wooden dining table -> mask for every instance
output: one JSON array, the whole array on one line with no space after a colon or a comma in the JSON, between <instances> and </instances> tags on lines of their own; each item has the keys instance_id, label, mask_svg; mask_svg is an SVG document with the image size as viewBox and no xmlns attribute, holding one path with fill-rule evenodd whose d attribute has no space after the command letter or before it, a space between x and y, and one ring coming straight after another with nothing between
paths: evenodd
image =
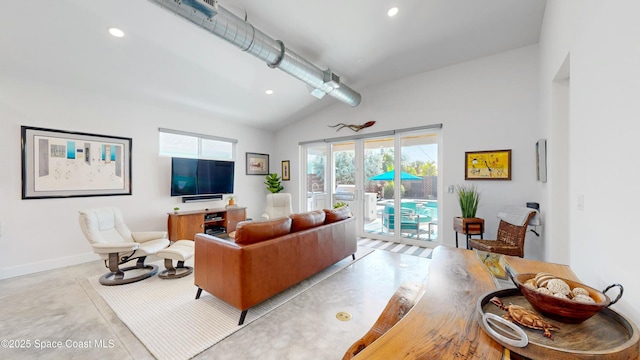
<instances>
[{"instance_id":1,"label":"wooden dining table","mask_svg":"<svg viewBox=\"0 0 640 360\"><path fill-rule=\"evenodd\" d=\"M508 359L511 352L486 334L479 324L477 304L479 298L508 284L509 280L501 281L485 266L483 255L476 251L443 246L439 246L433 251L425 293L408 314L392 328L358 354L354 359L387 359ZM578 281L577 276L568 266L508 256L501 256L502 266L511 268L514 273L536 273L544 271L559 277ZM626 359L638 358L638 346L624 353Z\"/></svg>"}]
</instances>

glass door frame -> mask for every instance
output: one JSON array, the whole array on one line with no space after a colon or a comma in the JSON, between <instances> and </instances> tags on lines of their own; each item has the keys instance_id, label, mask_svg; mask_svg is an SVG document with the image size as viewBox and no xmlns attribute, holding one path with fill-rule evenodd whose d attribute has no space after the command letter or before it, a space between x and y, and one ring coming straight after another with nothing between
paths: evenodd
<instances>
[{"instance_id":1,"label":"glass door frame","mask_svg":"<svg viewBox=\"0 0 640 360\"><path fill-rule=\"evenodd\" d=\"M394 232L390 235L373 233L365 231L364 211L366 198L364 184L364 150L366 140L393 138L394 144L394 169L402 169L401 149L403 137L414 134L418 135L431 133L437 135L437 164L442 164L442 157L440 149L442 148L442 134L439 126L420 128L404 131L396 131L391 134L373 134L369 137L347 138L342 139L338 138L334 139L301 144L301 162L306 170L308 166L308 147L318 147L325 146L324 183L326 196L325 208L332 208L335 201L333 194L335 190L333 145L353 142L354 146L356 166L355 173L355 195L353 212L356 217L356 236L389 241L411 245L434 247L442 243L442 238L439 231L437 236L427 241L420 239L413 239L401 236L401 232ZM442 171L437 171L437 190L438 198L442 197L443 192L441 177ZM394 191L394 209L403 202L400 191ZM300 190L301 199L307 199L307 180L306 178ZM400 225L400 217L394 217L394 229L398 229ZM438 199L437 204L437 213L441 214L442 201ZM394 183L401 184L399 171L395 175ZM309 211L307 203L303 202L305 211ZM435 223L438 228L440 219L436 219Z\"/></svg>"}]
</instances>

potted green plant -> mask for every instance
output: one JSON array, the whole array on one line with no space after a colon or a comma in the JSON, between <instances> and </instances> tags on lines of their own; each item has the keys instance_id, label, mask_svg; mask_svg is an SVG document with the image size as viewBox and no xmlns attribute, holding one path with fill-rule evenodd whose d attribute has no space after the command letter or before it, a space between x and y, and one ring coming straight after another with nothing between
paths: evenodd
<instances>
[{"instance_id":1,"label":"potted green plant","mask_svg":"<svg viewBox=\"0 0 640 360\"><path fill-rule=\"evenodd\" d=\"M337 202L333 205L333 209L341 209L346 208L349 212L349 216L352 216L352 213L350 209L348 204L344 202Z\"/></svg>"},{"instance_id":2,"label":"potted green plant","mask_svg":"<svg viewBox=\"0 0 640 360\"><path fill-rule=\"evenodd\" d=\"M479 203L479 193L475 185L458 185L457 188L457 193L462 214L462 218L474 218L476 214Z\"/></svg>"},{"instance_id":3,"label":"potted green plant","mask_svg":"<svg viewBox=\"0 0 640 360\"><path fill-rule=\"evenodd\" d=\"M456 188L462 216L454 218L454 230L460 233L467 234L467 223L469 223L468 230L470 234L481 234L482 230L484 227L484 219L476 217L480 197L480 193L475 185L458 185Z\"/></svg>"},{"instance_id":4,"label":"potted green plant","mask_svg":"<svg viewBox=\"0 0 640 360\"><path fill-rule=\"evenodd\" d=\"M173 209L175 214L177 214L180 208L178 207L174 207Z\"/></svg>"},{"instance_id":5,"label":"potted green plant","mask_svg":"<svg viewBox=\"0 0 640 360\"><path fill-rule=\"evenodd\" d=\"M342 207L346 207L347 205L346 203L342 202L338 202L333 205L334 210L335 209L337 209Z\"/></svg>"},{"instance_id":6,"label":"potted green plant","mask_svg":"<svg viewBox=\"0 0 640 360\"><path fill-rule=\"evenodd\" d=\"M281 184L281 178L276 174L278 173L271 173L266 176L264 184L267 185L267 190L268 190L272 193L277 193L283 190L284 188Z\"/></svg>"},{"instance_id":7,"label":"potted green plant","mask_svg":"<svg viewBox=\"0 0 640 360\"><path fill-rule=\"evenodd\" d=\"M232 195L228 197L228 206L232 206L236 204L235 203L234 196Z\"/></svg>"}]
</instances>

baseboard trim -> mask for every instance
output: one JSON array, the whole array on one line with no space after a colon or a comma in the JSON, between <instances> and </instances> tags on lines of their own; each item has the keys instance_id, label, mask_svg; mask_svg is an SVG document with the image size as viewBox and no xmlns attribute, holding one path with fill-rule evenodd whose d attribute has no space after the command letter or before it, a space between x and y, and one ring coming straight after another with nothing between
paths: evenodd
<instances>
[{"instance_id":1,"label":"baseboard trim","mask_svg":"<svg viewBox=\"0 0 640 360\"><path fill-rule=\"evenodd\" d=\"M44 261L18 265L11 267L0 268L0 280L41 272L84 263L92 261L99 260L99 256L91 252L67 257L52 259Z\"/></svg>"}]
</instances>

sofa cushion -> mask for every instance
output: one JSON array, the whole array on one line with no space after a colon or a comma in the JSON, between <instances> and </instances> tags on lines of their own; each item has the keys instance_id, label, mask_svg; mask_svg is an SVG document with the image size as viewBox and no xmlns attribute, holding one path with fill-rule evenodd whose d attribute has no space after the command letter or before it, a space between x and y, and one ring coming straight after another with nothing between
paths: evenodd
<instances>
[{"instance_id":1,"label":"sofa cushion","mask_svg":"<svg viewBox=\"0 0 640 360\"><path fill-rule=\"evenodd\" d=\"M351 218L351 212L349 208L350 207L340 207L342 208L332 209L324 209L324 211L326 215L325 220L325 224L329 224L332 223L349 218L350 216Z\"/></svg>"},{"instance_id":2,"label":"sofa cushion","mask_svg":"<svg viewBox=\"0 0 640 360\"><path fill-rule=\"evenodd\" d=\"M244 222L238 223L235 233L235 243L241 245L247 245L271 239L290 233L291 227L291 219L287 217L288 218L282 218L261 222Z\"/></svg>"},{"instance_id":3,"label":"sofa cushion","mask_svg":"<svg viewBox=\"0 0 640 360\"><path fill-rule=\"evenodd\" d=\"M304 230L312 228L324 224L326 215L324 211L320 210L316 210L308 212L292 214L290 217L292 221L291 228L291 232L295 232Z\"/></svg>"}]
</instances>

